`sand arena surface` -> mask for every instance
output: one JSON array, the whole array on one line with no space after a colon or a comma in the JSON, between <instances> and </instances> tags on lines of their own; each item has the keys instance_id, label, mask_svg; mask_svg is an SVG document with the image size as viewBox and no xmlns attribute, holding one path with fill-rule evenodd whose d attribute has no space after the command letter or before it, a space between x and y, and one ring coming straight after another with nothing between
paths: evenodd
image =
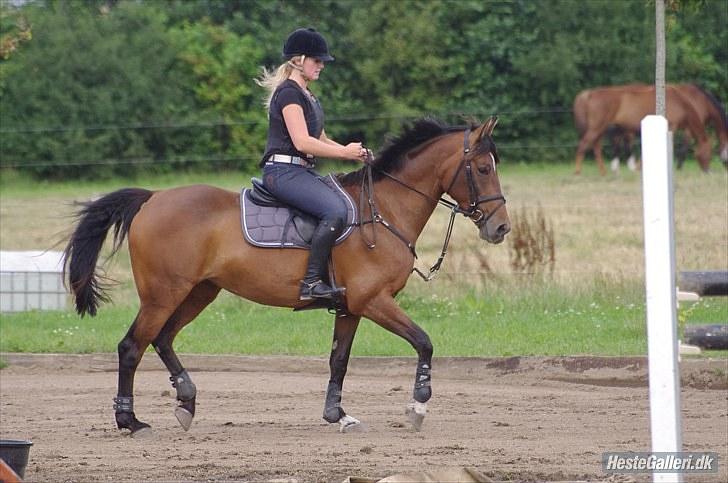
<instances>
[{"instance_id":1,"label":"sand arena surface","mask_svg":"<svg viewBox=\"0 0 728 483\"><path fill-rule=\"evenodd\" d=\"M646 358L577 357L557 358L434 358L433 363L433 395L421 433L412 431L403 412L410 398L416 363L415 358L353 358L345 381L343 405L347 412L368 425L367 433L341 434L321 419L329 362L324 358L181 355L198 390L196 418L189 432L184 432L174 417L175 394L165 369L154 354L147 353L136 379L135 406L137 417L153 426L154 434L148 438L132 439L115 428L112 406L116 388L116 355L49 355L1 354L11 365L0 372L0 431L4 439L30 439L34 443L26 473L26 481L254 481L341 482L349 475L383 477L397 473L447 467L472 467L493 479L646 481L650 475L609 475L602 473L601 456L605 451L649 451L650 444ZM710 451L719 453L719 474L689 476L687 481L728 481L728 360L685 360L681 363L683 444L685 451Z\"/></svg>"}]
</instances>

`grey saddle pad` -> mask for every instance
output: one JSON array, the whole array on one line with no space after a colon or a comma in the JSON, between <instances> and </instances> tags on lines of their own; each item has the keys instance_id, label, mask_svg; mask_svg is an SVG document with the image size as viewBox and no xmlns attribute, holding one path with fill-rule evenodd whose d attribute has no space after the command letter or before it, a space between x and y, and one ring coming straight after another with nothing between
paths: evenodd
<instances>
[{"instance_id":1,"label":"grey saddle pad","mask_svg":"<svg viewBox=\"0 0 728 483\"><path fill-rule=\"evenodd\" d=\"M310 248L310 241L318 221L315 217L286 206L260 206L253 203L249 198L250 188L244 188L241 192L240 198L242 231L246 240L253 245L260 247L277 248ZM348 237L353 230L352 224L356 218L356 207L350 196L343 189L335 178L331 174L323 178L324 182L331 187L345 201L347 208L347 226L344 231L337 239L335 243L338 244Z\"/></svg>"}]
</instances>

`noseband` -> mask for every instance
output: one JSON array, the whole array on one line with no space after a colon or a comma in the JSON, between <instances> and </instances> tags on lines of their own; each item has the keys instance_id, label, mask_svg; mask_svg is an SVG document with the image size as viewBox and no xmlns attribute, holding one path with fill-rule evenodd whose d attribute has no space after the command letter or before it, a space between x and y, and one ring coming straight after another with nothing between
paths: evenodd
<instances>
[{"instance_id":1,"label":"noseband","mask_svg":"<svg viewBox=\"0 0 728 483\"><path fill-rule=\"evenodd\" d=\"M409 185L391 174L376 168L378 172L410 190L437 204L438 203L451 209L451 214L441 253L438 259L426 275L415 267L412 271L416 273L426 282L432 280L444 261L453 227L455 215L459 213L471 219L478 228L482 228L501 206L505 206L506 200L502 194L487 196L480 195L472 173L472 159L467 157L470 152L469 136L472 128L467 128L464 133L463 150L463 157L449 185L445 192L449 192L456 181L460 172L464 166L469 192L469 204L467 209L463 209L458 204L441 197L437 199ZM371 219L367 221L361 220L353 225L362 227L367 224L380 223L406 244L415 258L417 258L414 244L410 242L393 226L384 220L374 204L373 192L371 155L369 153L360 193L360 218L365 207L364 196L368 198L366 202L371 214ZM501 201L497 208L486 214L478 208L480 204L491 201ZM370 242L362 232L362 237L370 250L377 245L374 237Z\"/></svg>"}]
</instances>

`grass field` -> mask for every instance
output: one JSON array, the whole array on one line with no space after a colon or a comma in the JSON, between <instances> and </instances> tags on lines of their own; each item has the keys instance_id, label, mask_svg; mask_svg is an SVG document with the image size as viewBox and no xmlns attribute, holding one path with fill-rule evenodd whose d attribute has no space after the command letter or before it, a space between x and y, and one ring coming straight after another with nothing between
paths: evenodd
<instances>
[{"instance_id":1,"label":"grass field","mask_svg":"<svg viewBox=\"0 0 728 483\"><path fill-rule=\"evenodd\" d=\"M414 277L398 299L404 308L431 336L437 355L590 354L646 354L643 272L641 175L623 170L620 175L598 176L595 167L588 165L581 177L572 176L570 165L526 165L504 162L499 171L512 220L540 212L554 233L555 257L552 273L545 269L530 273L513 272L509 260L512 250L508 242L497 246L481 243L471 222L459 218L441 276L427 285ZM38 183L5 171L0 182L0 247L4 250L61 249L72 223L73 200L84 200L128 185L156 189L195 183L207 183L234 190L249 183L249 176L233 173L150 177L138 180L115 180L92 183ZM331 336L331 317L321 311L294 314L287 310L267 308L224 294L178 337L176 347L180 352L268 354L327 354ZM120 282L111 292L115 304L102 307L96 319L80 319L71 312L35 312L13 315L3 314L0 323L0 351L63 352L113 351L136 313L136 300L127 252L123 250L107 266L108 275ZM704 176L692 162L675 174L675 228L677 269L682 270L728 270L728 174L714 162L714 172ZM404 342L365 320L354 344L355 355L413 355L412 349ZM435 260L440 250L448 215L447 210L437 210L418 242L419 267L424 270ZM712 323L728 321L728 298L706 298L694 306L681 308L681 317L688 323Z\"/></svg>"}]
</instances>

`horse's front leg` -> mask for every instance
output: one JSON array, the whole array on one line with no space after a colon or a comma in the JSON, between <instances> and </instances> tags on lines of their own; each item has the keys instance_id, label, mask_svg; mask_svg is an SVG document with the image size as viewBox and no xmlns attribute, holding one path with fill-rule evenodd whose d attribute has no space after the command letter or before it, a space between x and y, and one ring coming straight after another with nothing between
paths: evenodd
<instances>
[{"instance_id":1,"label":"horse's front leg","mask_svg":"<svg viewBox=\"0 0 728 483\"><path fill-rule=\"evenodd\" d=\"M431 397L431 374L433 347L428 335L407 316L390 295L382 294L368 304L364 316L371 319L379 325L405 339L411 344L418 354L418 361L413 392L413 399L407 406L406 413L415 430L420 430L427 410L427 402Z\"/></svg>"},{"instance_id":2,"label":"horse's front leg","mask_svg":"<svg viewBox=\"0 0 728 483\"><path fill-rule=\"evenodd\" d=\"M327 389L323 415L323 419L330 423L340 423L340 432L348 432L361 431L365 429L364 425L358 420L346 414L341 405L343 383L347 370L353 340L360 320L360 316L348 315L336 315L332 347L329 361L330 369L330 378Z\"/></svg>"}]
</instances>

